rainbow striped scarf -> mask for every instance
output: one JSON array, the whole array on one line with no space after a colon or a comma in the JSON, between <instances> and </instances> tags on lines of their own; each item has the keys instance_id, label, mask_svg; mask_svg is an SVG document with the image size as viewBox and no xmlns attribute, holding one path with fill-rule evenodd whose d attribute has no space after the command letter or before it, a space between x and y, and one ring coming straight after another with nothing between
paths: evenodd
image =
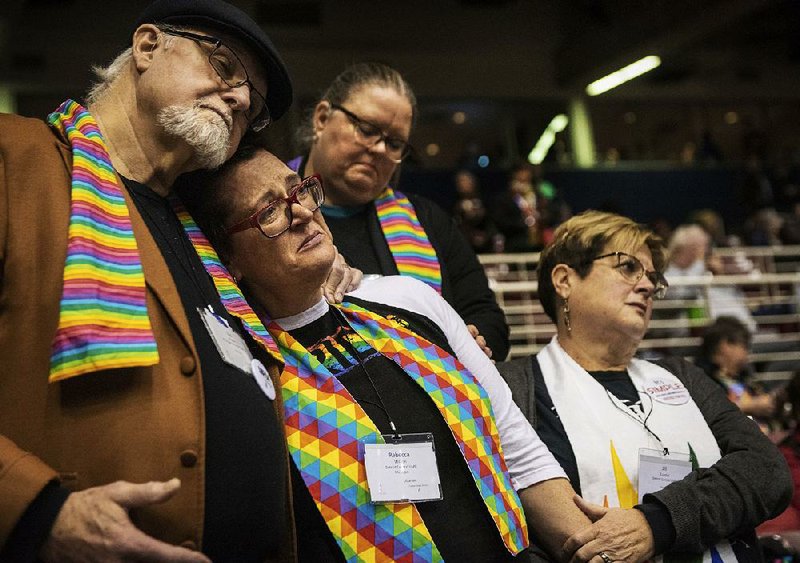
<instances>
[{"instance_id":1,"label":"rainbow striped scarf","mask_svg":"<svg viewBox=\"0 0 800 563\"><path fill-rule=\"evenodd\" d=\"M290 452L321 514L347 560L396 561L438 561L442 558L414 504L370 504L361 443L383 442L376 426L340 382L311 354L287 332L271 321L267 326L281 348L286 363L281 378L287 439ZM372 347L401 366L430 396L450 428L486 505L509 552L516 554L528 545L527 528L519 499L510 482L501 450L490 403L486 392L456 358L392 320L381 317L350 302L340 306L353 329Z\"/></svg>"},{"instance_id":2,"label":"rainbow striped scarf","mask_svg":"<svg viewBox=\"0 0 800 563\"><path fill-rule=\"evenodd\" d=\"M382 231L400 275L408 275L428 284L441 294L442 279L440 266L436 253L419 221L413 206L405 195L387 187L375 202L378 220ZM298 173L303 163L303 157L297 157L287 162L287 166Z\"/></svg>"},{"instance_id":3,"label":"rainbow striped scarf","mask_svg":"<svg viewBox=\"0 0 800 563\"><path fill-rule=\"evenodd\" d=\"M405 195L387 186L375 203L378 219L399 273L416 278L428 284L441 294L442 279L440 266L436 253L418 219L414 207Z\"/></svg>"},{"instance_id":4,"label":"rainbow striped scarf","mask_svg":"<svg viewBox=\"0 0 800 563\"><path fill-rule=\"evenodd\" d=\"M230 274L221 262L215 251L203 233L178 199L174 198L171 201L176 214L216 288L220 296L222 304L230 314L240 319L247 332L278 362L283 362L279 348L266 329L261 321L246 301L243 295Z\"/></svg>"},{"instance_id":5,"label":"rainbow striped scarf","mask_svg":"<svg viewBox=\"0 0 800 563\"><path fill-rule=\"evenodd\" d=\"M87 110L74 101L68 100L47 117L49 123L72 148L71 211L58 326L51 355L50 382L105 369L155 365L159 358L146 307L145 281L126 203L98 126Z\"/></svg>"}]
</instances>

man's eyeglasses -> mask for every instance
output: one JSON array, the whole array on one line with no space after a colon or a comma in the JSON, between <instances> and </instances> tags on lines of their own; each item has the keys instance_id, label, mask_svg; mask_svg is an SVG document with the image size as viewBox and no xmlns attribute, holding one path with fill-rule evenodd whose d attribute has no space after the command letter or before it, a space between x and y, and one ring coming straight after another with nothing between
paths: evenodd
<instances>
[{"instance_id":1,"label":"man's eyeglasses","mask_svg":"<svg viewBox=\"0 0 800 563\"><path fill-rule=\"evenodd\" d=\"M654 286L653 297L657 299L661 299L665 297L669 285L666 279L661 272L655 271L647 271L641 261L636 257L626 253L618 251L598 256L589 261L592 262L610 257L617 257L617 264L613 267L622 275L625 280L634 285L638 283L645 275Z\"/></svg>"},{"instance_id":2,"label":"man's eyeglasses","mask_svg":"<svg viewBox=\"0 0 800 563\"><path fill-rule=\"evenodd\" d=\"M354 127L354 131L356 142L368 148L372 148L383 140L385 147L385 153L389 159L398 164L408 155L412 148L408 141L397 137L390 136L383 132L381 128L374 124L364 120L349 110L337 104L331 104L331 108L342 112L350 120Z\"/></svg>"},{"instance_id":3,"label":"man's eyeglasses","mask_svg":"<svg viewBox=\"0 0 800 563\"><path fill-rule=\"evenodd\" d=\"M248 217L227 229L226 234L231 234L251 228L258 228L265 237L272 238L277 237L289 229L293 221L292 204L298 204L310 211L314 212L321 206L324 200L324 191L320 175L313 175L304 179L297 185L292 187L288 196L273 201L256 211Z\"/></svg>"},{"instance_id":4,"label":"man's eyeglasses","mask_svg":"<svg viewBox=\"0 0 800 563\"><path fill-rule=\"evenodd\" d=\"M264 96L256 88L250 79L245 66L233 50L228 47L218 38L211 36L198 34L169 27L160 27L161 31L166 34L186 38L195 42L204 50L208 52L208 62L225 84L232 89L247 84L250 90L250 103L246 115L251 129L256 132L260 131L269 126L272 120Z\"/></svg>"}]
</instances>

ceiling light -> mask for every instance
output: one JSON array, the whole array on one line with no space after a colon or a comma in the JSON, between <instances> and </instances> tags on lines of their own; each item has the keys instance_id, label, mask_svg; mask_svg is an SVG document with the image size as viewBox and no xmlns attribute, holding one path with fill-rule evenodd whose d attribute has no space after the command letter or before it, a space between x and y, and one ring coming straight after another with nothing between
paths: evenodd
<instances>
[{"instance_id":1,"label":"ceiling light","mask_svg":"<svg viewBox=\"0 0 800 563\"><path fill-rule=\"evenodd\" d=\"M643 58L629 65L593 82L586 87L586 93L590 96L596 96L612 89L626 82L660 66L661 62L660 56L651 55Z\"/></svg>"},{"instance_id":2,"label":"ceiling light","mask_svg":"<svg viewBox=\"0 0 800 563\"><path fill-rule=\"evenodd\" d=\"M540 164L544 159L555 140L555 135L565 129L568 124L568 117L564 114L558 114L552 119L531 151L528 156L528 161L533 164Z\"/></svg>"}]
</instances>

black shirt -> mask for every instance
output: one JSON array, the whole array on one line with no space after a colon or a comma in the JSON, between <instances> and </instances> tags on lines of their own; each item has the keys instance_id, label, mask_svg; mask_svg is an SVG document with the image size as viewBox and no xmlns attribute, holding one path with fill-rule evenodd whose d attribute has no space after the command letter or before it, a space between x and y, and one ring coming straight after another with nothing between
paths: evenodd
<instances>
[{"instance_id":1,"label":"black shirt","mask_svg":"<svg viewBox=\"0 0 800 563\"><path fill-rule=\"evenodd\" d=\"M245 333L239 322L226 311L210 278L167 199L160 196L142 184L125 179L125 184L167 263L183 304L200 361L203 380L206 436L205 469L205 507L202 551L214 561L260 561L279 552L286 533L286 470L284 461L284 435L282 421L278 419L273 403L264 394L252 376L224 362L203 323L198 310L209 306L246 340L253 356L267 363L266 353Z\"/></svg>"},{"instance_id":2,"label":"black shirt","mask_svg":"<svg viewBox=\"0 0 800 563\"><path fill-rule=\"evenodd\" d=\"M433 432L443 500L417 503L417 508L442 556L447 561L505 561L513 559L506 549L482 499L452 433L433 402L420 386L394 362L378 353L355 334L338 311L331 309L322 317L303 327L290 331L293 336L328 367L356 400L382 433L390 433L389 416L400 433ZM344 560L341 553L295 468L293 466L293 486L300 561L316 562ZM412 330L447 350L446 338L434 324L420 315L382 305L351 299L368 308L385 316L392 314L407 322Z\"/></svg>"},{"instance_id":3,"label":"black shirt","mask_svg":"<svg viewBox=\"0 0 800 563\"><path fill-rule=\"evenodd\" d=\"M414 207L419 221L436 253L440 266L442 281L441 289L443 298L453 307L467 324L474 324L486 340L496 360L503 360L509 351L508 328L504 314L497 304L484 271L474 252L451 217L434 203L420 196L407 194L408 199ZM380 226L374 204L370 204L359 210L354 208L347 217L335 212L339 210L323 206L322 211L338 249L350 265L360 269L366 274L397 275L398 270Z\"/></svg>"}]
</instances>

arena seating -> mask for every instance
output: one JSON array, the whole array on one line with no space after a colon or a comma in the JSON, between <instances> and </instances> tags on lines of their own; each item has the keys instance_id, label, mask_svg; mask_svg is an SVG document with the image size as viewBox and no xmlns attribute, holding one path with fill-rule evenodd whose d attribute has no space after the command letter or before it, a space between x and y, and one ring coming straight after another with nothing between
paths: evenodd
<instances>
[{"instance_id":1,"label":"arena seating","mask_svg":"<svg viewBox=\"0 0 800 563\"><path fill-rule=\"evenodd\" d=\"M691 358L700 342L703 328L710 322L712 314L734 314L751 317L754 329L752 358L756 371L756 378L766 383L786 381L796 371L800 371L800 246L748 247L717 249L713 253L735 273L669 280L671 287L666 300L656 302L650 328L640 348L641 354L646 357L670 354ZM479 256L498 301L505 312L511 329L511 349L509 358L535 353L547 343L555 332L555 328L543 310L537 296L536 268L539 260L539 253L497 254ZM673 288L693 288L694 297L687 299L670 299L669 293L685 293Z\"/></svg>"}]
</instances>

